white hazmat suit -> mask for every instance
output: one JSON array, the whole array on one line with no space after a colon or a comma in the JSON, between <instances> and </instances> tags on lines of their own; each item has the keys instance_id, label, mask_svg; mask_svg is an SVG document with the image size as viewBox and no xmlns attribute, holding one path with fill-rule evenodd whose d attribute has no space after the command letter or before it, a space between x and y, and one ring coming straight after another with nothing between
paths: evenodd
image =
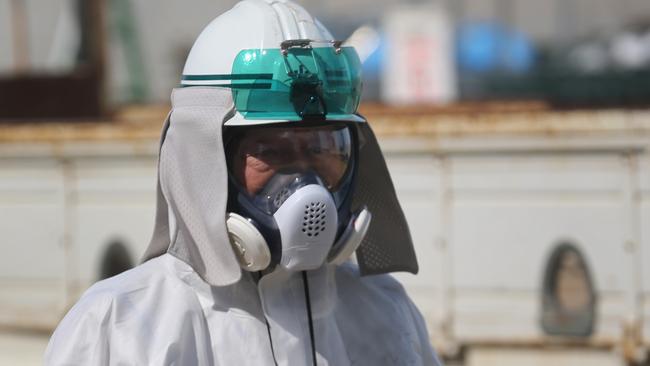
<instances>
[{"instance_id":1,"label":"white hazmat suit","mask_svg":"<svg viewBox=\"0 0 650 366\"><path fill-rule=\"evenodd\" d=\"M257 285L250 275L230 286L214 287L204 282L190 266L169 253L148 261L135 269L94 285L68 314L56 331L49 345L46 360L47 365L307 365L312 365L309 329L302 280L299 273L287 273L279 270L263 277ZM348 264L338 267L327 266L309 273L310 295L317 360L317 365L439 365L430 346L423 320L398 283L387 275L372 276L361 279L355 266Z\"/></svg>"},{"instance_id":2,"label":"white hazmat suit","mask_svg":"<svg viewBox=\"0 0 650 366\"><path fill-rule=\"evenodd\" d=\"M196 170L195 159L202 157L198 164L223 161L222 149L212 149L214 141L193 139L199 135L218 136L220 129L214 123L229 115L230 93L221 88L186 88L173 91L173 106L161 151L158 213L156 230L148 256L153 258L129 271L93 285L65 317L51 338L44 358L47 365L311 365L314 347L317 365L440 365L430 344L424 321L400 284L386 274L361 277L358 267L350 262L340 266L326 264L313 271L308 271L309 308L301 272L289 272L280 267L262 276L240 270L229 245L215 240L203 245L201 240L226 235L224 195L212 183L226 168L213 163L214 169ZM232 261L232 265L206 264L211 257L200 255L204 249L222 262ZM384 234L385 223L370 231L366 238ZM409 251L410 239L407 234L398 245ZM180 149L178 145L185 137L195 142ZM368 202L379 218L378 203ZM214 279L208 280L209 268L214 269ZM397 259L390 267L405 265ZM156 251L157 246L168 248L162 252ZM168 214L175 216L170 224ZM223 211L216 215L219 206ZM236 271L226 270L236 266ZM375 145L369 141L366 147Z\"/></svg>"},{"instance_id":3,"label":"white hazmat suit","mask_svg":"<svg viewBox=\"0 0 650 366\"><path fill-rule=\"evenodd\" d=\"M227 223L229 200L229 173L224 149L223 126L235 120L244 121L230 88L210 86L195 86L173 90L172 110L163 128L159 164L157 213L153 237L142 264L117 276L97 283L90 288L64 318L52 336L45 355L45 365L336 365L440 365L430 344L424 320L403 289L388 273L395 271L417 272L417 263L407 226L375 137L364 119L355 113L353 125L357 137L355 175L351 211L366 207L372 214L372 221L354 246L358 263L322 260L319 265L308 270L295 271L277 261L264 271L246 272L244 252L234 244L232 228ZM242 12L266 16L293 14L292 19L301 21L299 39L311 38L307 24L321 32L322 26L297 5L288 1L245 0L225 15L227 24L235 28ZM203 34L194 46L207 43ZM207 27L219 28L219 21ZM269 24L261 26L269 33Z\"/></svg>"}]
</instances>

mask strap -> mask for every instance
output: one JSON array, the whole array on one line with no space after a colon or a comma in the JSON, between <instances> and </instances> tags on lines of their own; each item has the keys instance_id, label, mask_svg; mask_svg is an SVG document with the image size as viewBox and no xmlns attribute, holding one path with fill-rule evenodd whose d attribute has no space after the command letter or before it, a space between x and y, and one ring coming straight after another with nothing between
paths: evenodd
<instances>
[{"instance_id":1,"label":"mask strap","mask_svg":"<svg viewBox=\"0 0 650 366\"><path fill-rule=\"evenodd\" d=\"M361 243L367 232L372 218L372 215L368 209L364 206L362 210L355 214L342 234L339 239L334 245L328 256L328 263L334 265L341 265L354 253Z\"/></svg>"}]
</instances>

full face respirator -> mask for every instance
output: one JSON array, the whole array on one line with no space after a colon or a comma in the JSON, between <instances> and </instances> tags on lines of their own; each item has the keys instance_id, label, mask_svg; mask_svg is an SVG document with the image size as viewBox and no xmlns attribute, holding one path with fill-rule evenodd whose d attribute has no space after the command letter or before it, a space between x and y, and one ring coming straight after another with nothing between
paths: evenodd
<instances>
[{"instance_id":1,"label":"full face respirator","mask_svg":"<svg viewBox=\"0 0 650 366\"><path fill-rule=\"evenodd\" d=\"M227 225L231 243L243 269L250 271L260 271L278 265L289 271L300 271L316 269L325 263L340 264L349 258L361 242L369 226L371 215L365 207L355 213L350 212L357 160L356 142L357 138L355 129L342 123L301 123L299 127L292 123L246 127L228 127L224 136L229 174L229 193Z\"/></svg>"}]
</instances>

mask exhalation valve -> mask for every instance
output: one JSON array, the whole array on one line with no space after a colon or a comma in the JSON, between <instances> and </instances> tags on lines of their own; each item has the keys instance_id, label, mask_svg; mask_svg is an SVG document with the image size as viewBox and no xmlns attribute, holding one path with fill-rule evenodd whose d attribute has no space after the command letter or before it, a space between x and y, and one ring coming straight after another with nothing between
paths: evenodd
<instances>
[{"instance_id":1,"label":"mask exhalation valve","mask_svg":"<svg viewBox=\"0 0 650 366\"><path fill-rule=\"evenodd\" d=\"M326 225L327 224L326 217L326 204L322 202L312 202L305 206L305 215L303 219L302 227L302 231L309 237L317 237L321 232L325 231Z\"/></svg>"}]
</instances>

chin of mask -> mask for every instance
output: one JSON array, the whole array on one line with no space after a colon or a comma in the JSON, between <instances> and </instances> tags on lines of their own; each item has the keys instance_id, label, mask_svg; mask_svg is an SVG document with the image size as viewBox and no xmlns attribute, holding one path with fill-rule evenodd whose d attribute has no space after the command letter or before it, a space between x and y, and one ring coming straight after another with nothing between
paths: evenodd
<instances>
[{"instance_id":1,"label":"chin of mask","mask_svg":"<svg viewBox=\"0 0 650 366\"><path fill-rule=\"evenodd\" d=\"M369 223L370 216L366 209L354 215L349 214L349 189L353 177L352 136L346 126L330 126L314 128L286 127L268 127L241 134L227 145L231 178L231 194L229 203L228 228L232 244L243 268L250 271L257 271L276 265L291 271L300 271L318 268L327 261L341 263L341 256L349 256L361 242Z\"/></svg>"}]
</instances>

